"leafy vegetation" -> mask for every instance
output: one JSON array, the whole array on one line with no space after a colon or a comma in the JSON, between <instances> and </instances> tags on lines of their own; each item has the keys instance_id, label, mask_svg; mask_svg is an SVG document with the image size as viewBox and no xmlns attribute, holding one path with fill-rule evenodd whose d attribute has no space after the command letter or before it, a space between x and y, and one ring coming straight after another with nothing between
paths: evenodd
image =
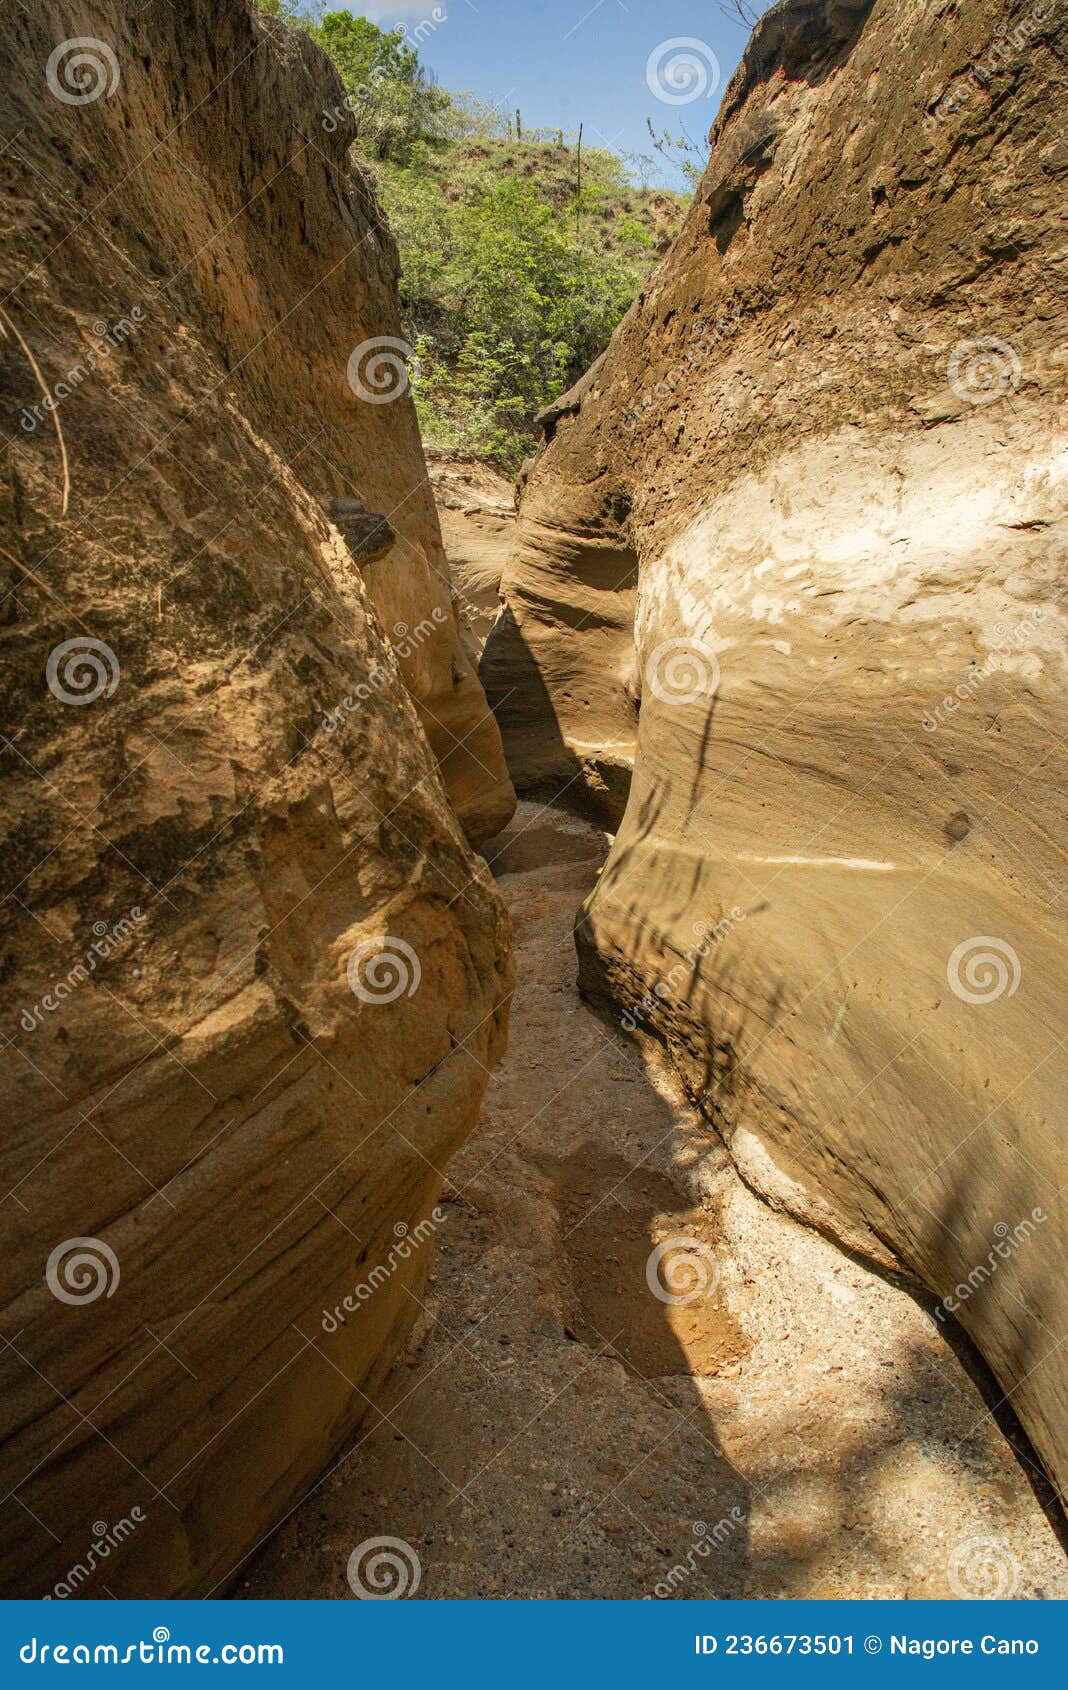
<instances>
[{"instance_id":1,"label":"leafy vegetation","mask_svg":"<svg viewBox=\"0 0 1068 1690\"><path fill-rule=\"evenodd\" d=\"M514 470L535 443L534 414L571 384L598 355L655 262L657 246L675 233L685 208L678 195L641 185L645 159L624 161L607 150L582 145L582 134L523 129L520 112L506 114L465 94L448 93L435 85L401 30L386 31L347 12L310 12L289 0L267 0L262 9L310 31L337 66L357 128L356 148L372 168L399 244L402 264L401 301L405 330L420 368L413 388L425 439L436 444L459 446Z\"/></svg>"},{"instance_id":2,"label":"leafy vegetation","mask_svg":"<svg viewBox=\"0 0 1068 1690\"><path fill-rule=\"evenodd\" d=\"M385 163L378 171L380 190L397 235L402 257L401 299L406 328L422 367L416 397L425 434L437 444L460 445L514 469L535 443L534 414L581 375L606 344L654 262L656 215L647 197L631 187L618 160L608 153L583 150L581 190L577 186L577 147L546 141L517 142L483 135L400 166ZM679 218L674 197L661 195L665 229Z\"/></svg>"}]
</instances>

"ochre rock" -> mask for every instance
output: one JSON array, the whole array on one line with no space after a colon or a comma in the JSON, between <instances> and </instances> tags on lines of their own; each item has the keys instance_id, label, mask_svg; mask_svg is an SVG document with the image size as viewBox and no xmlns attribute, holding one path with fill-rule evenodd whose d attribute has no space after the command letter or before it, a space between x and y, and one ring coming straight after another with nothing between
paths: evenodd
<instances>
[{"instance_id":1,"label":"ochre rock","mask_svg":"<svg viewBox=\"0 0 1068 1690\"><path fill-rule=\"evenodd\" d=\"M504 1035L511 966L506 916L484 865L465 839L493 833L513 806L496 730L462 647L411 401L362 401L345 377L350 353L367 340L398 336L395 248L366 179L350 166L340 82L316 47L233 0L96 6L89 81L63 81L64 36L56 8L29 0L5 20L2 346L8 451L0 505L4 667L4 1207L0 1581L5 1595L194 1596L217 1590L351 1437L410 1331L432 1251L443 1166L470 1128Z\"/></svg>"},{"instance_id":2,"label":"ochre rock","mask_svg":"<svg viewBox=\"0 0 1068 1690\"><path fill-rule=\"evenodd\" d=\"M760 22L713 126L710 162L683 233L570 403L555 410L523 496L502 616L482 660L518 785L616 813L619 836L577 928L583 988L633 1028L659 1037L755 1187L877 1261L901 1266L964 1323L1059 1484L1068 1478L1061 1102L1066 1085L1058 1015L1065 934L1064 414L1063 283L1055 267L1054 218L1063 196L1063 13L1039 6L785 0Z\"/></svg>"},{"instance_id":3,"label":"ochre rock","mask_svg":"<svg viewBox=\"0 0 1068 1690\"><path fill-rule=\"evenodd\" d=\"M511 547L515 521L515 491L512 483L498 468L457 448L425 447L425 455L460 617L473 656L476 660L498 615L500 578Z\"/></svg>"}]
</instances>

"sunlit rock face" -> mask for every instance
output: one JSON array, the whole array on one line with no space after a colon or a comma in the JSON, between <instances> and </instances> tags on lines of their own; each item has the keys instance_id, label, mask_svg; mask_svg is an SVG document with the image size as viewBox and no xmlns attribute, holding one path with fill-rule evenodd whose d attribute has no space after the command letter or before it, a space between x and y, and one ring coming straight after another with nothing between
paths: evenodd
<instances>
[{"instance_id":1,"label":"sunlit rock face","mask_svg":"<svg viewBox=\"0 0 1068 1690\"><path fill-rule=\"evenodd\" d=\"M501 617L482 664L519 782L605 812L605 764L634 772L612 855L577 925L583 987L635 1031L659 1038L754 1186L877 1261L898 1265L937 1296L976 1340L1048 1467L1065 1483L1063 1154L1056 1124L1065 1082L1057 1006L1064 937L1064 361L1054 227L1066 160L1057 125L1059 12L1035 5L791 4L767 14L722 99L707 170L685 229L591 373L554 417L525 487Z\"/></svg>"},{"instance_id":2,"label":"sunlit rock face","mask_svg":"<svg viewBox=\"0 0 1068 1690\"><path fill-rule=\"evenodd\" d=\"M246 1554L314 1484L363 1418L410 1331L431 1257L443 1166L469 1130L504 1035L512 958L503 906L469 839L492 834L514 805L494 725L461 639L409 395L362 394L357 349L399 339L396 251L367 181L348 163L345 127L323 128L343 91L319 50L234 0L95 6L92 43L73 82L58 8L28 0L5 21L2 275L6 461L0 503L4 700L3 1183L4 1202L0 1586L6 1596L197 1596L224 1589Z\"/></svg>"}]
</instances>

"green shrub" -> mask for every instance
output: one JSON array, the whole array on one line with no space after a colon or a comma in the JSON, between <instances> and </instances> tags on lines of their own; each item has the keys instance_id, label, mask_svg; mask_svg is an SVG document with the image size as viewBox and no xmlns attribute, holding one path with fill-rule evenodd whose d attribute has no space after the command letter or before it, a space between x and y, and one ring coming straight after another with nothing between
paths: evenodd
<instances>
[{"instance_id":1,"label":"green shrub","mask_svg":"<svg viewBox=\"0 0 1068 1690\"><path fill-rule=\"evenodd\" d=\"M371 164L402 255L401 303L406 335L422 366L414 391L424 437L437 444L459 446L514 470L536 444L535 413L574 382L602 350L653 266L657 234L672 235L685 209L678 195L636 187L624 162L606 149L580 147L580 134L522 129L520 116L435 86L400 30L384 31L368 20L339 10L323 14L298 0L259 0L265 10L307 29L335 62L357 124L356 148Z\"/></svg>"}]
</instances>

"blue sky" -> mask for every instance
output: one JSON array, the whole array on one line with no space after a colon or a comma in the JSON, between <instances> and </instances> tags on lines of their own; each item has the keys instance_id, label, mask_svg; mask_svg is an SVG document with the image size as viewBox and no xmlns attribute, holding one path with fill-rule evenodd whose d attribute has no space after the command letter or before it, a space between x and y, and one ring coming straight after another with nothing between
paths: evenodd
<instances>
[{"instance_id":1,"label":"blue sky","mask_svg":"<svg viewBox=\"0 0 1068 1690\"><path fill-rule=\"evenodd\" d=\"M645 121L650 117L657 131L683 129L696 141L703 141L747 38L747 28L726 16L730 0L725 0L595 0L372 0L347 7L389 28L445 14L445 20L421 32L420 58L446 88L466 90L509 109L520 106L524 126L575 129L584 122L584 141L623 152L652 152ZM660 157L649 179L672 182L678 179ZM666 48L649 64L658 47L683 38L696 45ZM748 0L755 11L765 10L766 0ZM650 81L671 98L663 99L650 89Z\"/></svg>"}]
</instances>

